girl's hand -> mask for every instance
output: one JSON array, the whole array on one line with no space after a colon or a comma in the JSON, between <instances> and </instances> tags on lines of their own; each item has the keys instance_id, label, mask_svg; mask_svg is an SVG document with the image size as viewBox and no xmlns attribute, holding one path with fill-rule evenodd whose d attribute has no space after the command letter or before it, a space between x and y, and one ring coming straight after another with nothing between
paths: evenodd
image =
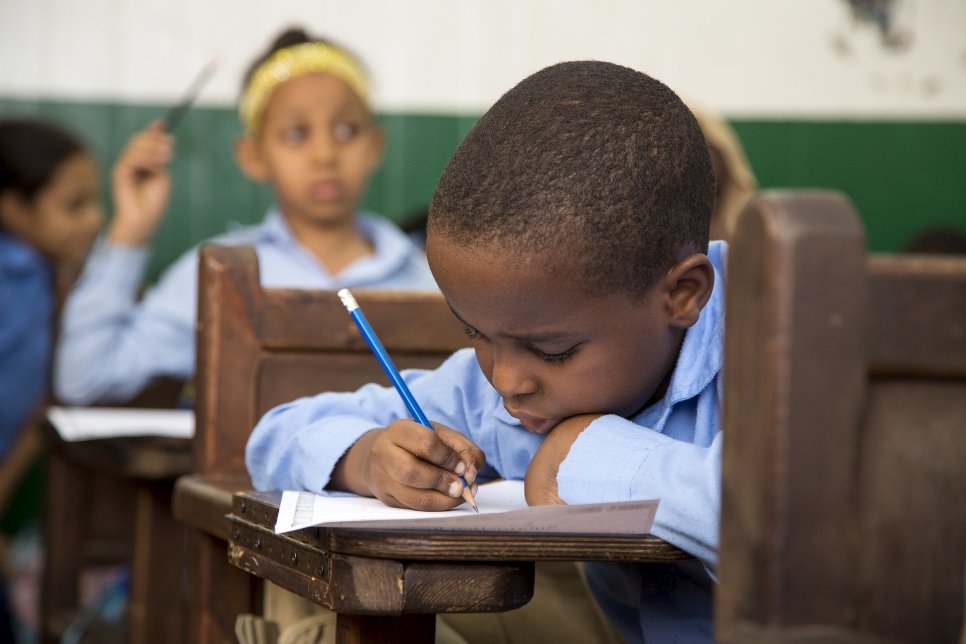
<instances>
[{"instance_id":1,"label":"girl's hand","mask_svg":"<svg viewBox=\"0 0 966 644\"><path fill-rule=\"evenodd\" d=\"M395 421L386 428L370 431L355 444L337 466L332 477L332 487L376 497L389 506L402 507L425 511L441 511L450 509L463 502L461 495L463 486L458 476L463 475L475 495L475 479L478 472L485 464L485 457L480 449L462 434L442 425L434 424L435 432L414 421L405 419Z\"/></svg>"},{"instance_id":2,"label":"girl's hand","mask_svg":"<svg viewBox=\"0 0 966 644\"><path fill-rule=\"evenodd\" d=\"M560 498L558 492L557 475L560 464L566 457L580 433L601 414L586 414L569 418L562 421L548 433L529 464L524 480L525 488L525 495L528 505L565 504Z\"/></svg>"},{"instance_id":3,"label":"girl's hand","mask_svg":"<svg viewBox=\"0 0 966 644\"><path fill-rule=\"evenodd\" d=\"M164 130L162 122L158 120L153 122L145 129L132 136L113 168L112 179L115 215L107 238L113 242L130 246L143 246L149 244L162 218L170 195L171 184L168 167L173 155L173 138Z\"/></svg>"}]
</instances>

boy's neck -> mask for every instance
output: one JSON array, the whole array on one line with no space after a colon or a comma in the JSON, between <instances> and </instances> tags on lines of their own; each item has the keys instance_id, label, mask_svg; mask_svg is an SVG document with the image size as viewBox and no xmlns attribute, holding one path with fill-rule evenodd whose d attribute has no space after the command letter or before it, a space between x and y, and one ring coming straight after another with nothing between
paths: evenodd
<instances>
[{"instance_id":1,"label":"boy's neck","mask_svg":"<svg viewBox=\"0 0 966 644\"><path fill-rule=\"evenodd\" d=\"M314 256L326 269L334 277L355 260L372 254L374 249L372 242L362 235L354 218L344 222L320 224L298 221L293 218L286 218L294 236L300 244Z\"/></svg>"}]
</instances>

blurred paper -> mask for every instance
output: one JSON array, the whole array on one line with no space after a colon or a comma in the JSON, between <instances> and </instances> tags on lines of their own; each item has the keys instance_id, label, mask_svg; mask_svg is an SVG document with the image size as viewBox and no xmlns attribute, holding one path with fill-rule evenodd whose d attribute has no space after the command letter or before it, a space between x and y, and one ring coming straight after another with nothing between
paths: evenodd
<instances>
[{"instance_id":1,"label":"blurred paper","mask_svg":"<svg viewBox=\"0 0 966 644\"><path fill-rule=\"evenodd\" d=\"M92 407L50 407L47 412L47 417L62 439L66 442L120 437L143 436L157 436L179 438L191 438L194 434L194 414L193 410L171 409L120 408Z\"/></svg>"},{"instance_id":2,"label":"blurred paper","mask_svg":"<svg viewBox=\"0 0 966 644\"><path fill-rule=\"evenodd\" d=\"M650 532L659 500L631 501L598 504L527 506L522 481L500 481L479 486L476 500L481 514L476 513L465 504L446 512L426 512L388 507L376 499L344 494L319 495L310 492L284 491L274 532L282 533L319 525L327 526L456 530L470 530L600 535L605 534L645 535Z\"/></svg>"}]
</instances>

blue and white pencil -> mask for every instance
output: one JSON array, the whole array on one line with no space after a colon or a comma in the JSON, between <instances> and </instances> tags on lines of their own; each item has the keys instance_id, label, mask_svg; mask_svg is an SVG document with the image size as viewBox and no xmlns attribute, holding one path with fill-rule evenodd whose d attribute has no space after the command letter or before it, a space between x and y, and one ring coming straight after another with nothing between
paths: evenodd
<instances>
[{"instance_id":1,"label":"blue and white pencil","mask_svg":"<svg viewBox=\"0 0 966 644\"><path fill-rule=\"evenodd\" d=\"M337 292L339 297L386 374L403 400L412 418L432 431L433 427L423 412L380 341L371 327L355 299L348 289L342 289ZM479 511L466 480L460 476L463 486L462 497L475 511Z\"/></svg>"}]
</instances>

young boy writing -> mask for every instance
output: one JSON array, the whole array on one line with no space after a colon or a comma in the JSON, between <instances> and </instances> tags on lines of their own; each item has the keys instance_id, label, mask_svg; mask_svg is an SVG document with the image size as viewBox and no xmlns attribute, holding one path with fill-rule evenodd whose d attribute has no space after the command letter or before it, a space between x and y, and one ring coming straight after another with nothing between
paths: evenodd
<instances>
[{"instance_id":1,"label":"young boy writing","mask_svg":"<svg viewBox=\"0 0 966 644\"><path fill-rule=\"evenodd\" d=\"M255 428L247 448L247 464L258 489L346 490L422 510L444 510L461 503L459 474L471 483L497 477L524 479L529 503L583 503L659 497L661 503L652 532L693 554L698 560L677 564L593 564L586 567L589 584L603 608L628 641L711 640L711 578L707 570L715 564L720 486L720 374L723 346L723 242L707 243L715 190L712 166L705 140L691 112L669 88L640 72L604 62L571 62L551 66L527 78L503 96L470 131L444 171L430 206L426 251L437 283L475 346L455 354L436 371L407 371L405 379L437 431L430 432L410 419L395 390L369 385L354 393L327 393L272 409Z\"/></svg>"}]
</instances>

